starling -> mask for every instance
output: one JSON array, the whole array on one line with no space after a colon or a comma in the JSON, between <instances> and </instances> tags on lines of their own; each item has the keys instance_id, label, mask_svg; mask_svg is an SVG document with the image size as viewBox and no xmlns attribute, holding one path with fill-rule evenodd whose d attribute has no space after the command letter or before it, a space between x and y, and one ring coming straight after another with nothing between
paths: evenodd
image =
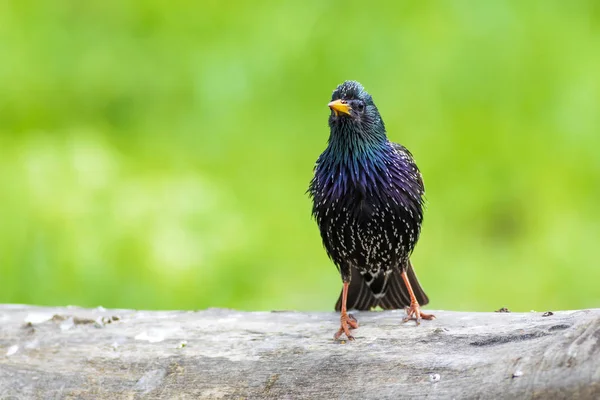
<instances>
[{"instance_id":1,"label":"starling","mask_svg":"<svg viewBox=\"0 0 600 400\"><path fill-rule=\"evenodd\" d=\"M334 336L336 340L343 334L353 341L350 330L359 327L356 319L347 313L347 309L366 310L379 306L384 309L406 308L407 316L404 321L414 319L418 325L421 319L434 319L433 315L422 313L419 308L430 301L418 282L409 258L418 240L423 219L424 187L422 177L410 152L404 146L388 141L384 123L372 98L357 81L346 81L336 88L328 105L331 110L329 118L330 135L327 147L317 160L312 181L308 190L313 202L312 214L318 225L326 252L338 268L343 282L343 288L335 308L340 312L341 327Z\"/></svg>"}]
</instances>

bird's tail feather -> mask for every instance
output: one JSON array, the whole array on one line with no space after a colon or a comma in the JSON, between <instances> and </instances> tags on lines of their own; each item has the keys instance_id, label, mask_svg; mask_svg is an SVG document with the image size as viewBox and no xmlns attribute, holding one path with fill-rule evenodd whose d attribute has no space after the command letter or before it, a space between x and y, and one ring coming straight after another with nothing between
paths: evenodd
<instances>
[{"instance_id":1,"label":"bird's tail feather","mask_svg":"<svg viewBox=\"0 0 600 400\"><path fill-rule=\"evenodd\" d=\"M386 295L380 299L379 306L384 309L392 309L403 308L410 305L410 298L408 290L400 274L396 271L394 271L389 279ZM406 271L410 283L418 303L422 306L426 305L429 301L428 297L421 286L417 278L411 263L409 261Z\"/></svg>"},{"instance_id":2,"label":"bird's tail feather","mask_svg":"<svg viewBox=\"0 0 600 400\"><path fill-rule=\"evenodd\" d=\"M387 285L384 297L376 298L360 273L353 266L352 277L348 290L347 305L347 309L366 310L379 306L383 309L401 309L410 305L410 298L407 287L398 271L393 271L387 281ZM417 278L410 260L407 267L407 273L411 286L419 304L423 306L427 304L429 300ZM341 293L335 307L336 311L341 311Z\"/></svg>"}]
</instances>

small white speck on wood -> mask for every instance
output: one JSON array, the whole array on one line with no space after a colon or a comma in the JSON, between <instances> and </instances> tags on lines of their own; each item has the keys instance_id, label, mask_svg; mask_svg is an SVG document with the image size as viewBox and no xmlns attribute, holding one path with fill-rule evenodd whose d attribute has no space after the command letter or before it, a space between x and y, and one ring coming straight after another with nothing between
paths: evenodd
<instances>
[{"instance_id":1,"label":"small white speck on wood","mask_svg":"<svg viewBox=\"0 0 600 400\"><path fill-rule=\"evenodd\" d=\"M11 345L6 352L6 356L9 357L15 354L16 354L19 349L19 346L17 345Z\"/></svg>"},{"instance_id":2,"label":"small white speck on wood","mask_svg":"<svg viewBox=\"0 0 600 400\"><path fill-rule=\"evenodd\" d=\"M45 322L51 319L53 315L51 313L45 312L31 312L25 316L24 321L26 323L37 324Z\"/></svg>"},{"instance_id":3,"label":"small white speck on wood","mask_svg":"<svg viewBox=\"0 0 600 400\"><path fill-rule=\"evenodd\" d=\"M513 378L521 377L523 374L524 373L520 370L516 370L513 374Z\"/></svg>"},{"instance_id":4,"label":"small white speck on wood","mask_svg":"<svg viewBox=\"0 0 600 400\"><path fill-rule=\"evenodd\" d=\"M339 314L332 312L244 312L216 309L197 312L181 311L147 311L68 308L49 308L0 304L0 398L68 398L91 399L134 398L250 398L254 399L293 398L395 399L402 398L491 398L600 399L600 309L554 312L551 318L539 313L480 313L433 311L437 320L402 324L403 311L353 312L361 327L353 332L356 340L342 345L331 338L339 326Z\"/></svg>"},{"instance_id":5,"label":"small white speck on wood","mask_svg":"<svg viewBox=\"0 0 600 400\"><path fill-rule=\"evenodd\" d=\"M62 331L64 331L69 330L75 326L74 320L73 317L69 317L61 323L60 324L59 326Z\"/></svg>"}]
</instances>

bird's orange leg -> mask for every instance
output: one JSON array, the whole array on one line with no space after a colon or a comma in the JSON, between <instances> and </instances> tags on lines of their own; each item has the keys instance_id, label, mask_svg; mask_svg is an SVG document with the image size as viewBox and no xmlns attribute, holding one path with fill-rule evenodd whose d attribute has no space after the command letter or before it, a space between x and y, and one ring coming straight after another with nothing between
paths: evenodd
<instances>
[{"instance_id":1,"label":"bird's orange leg","mask_svg":"<svg viewBox=\"0 0 600 400\"><path fill-rule=\"evenodd\" d=\"M407 315L402 322L406 322L414 318L418 326L420 323L421 319L430 320L436 317L432 314L426 314L421 312L419 304L415 296L407 275L406 271L402 271L401 275L405 283L408 290L410 296L411 302L410 306L406 308Z\"/></svg>"},{"instance_id":2,"label":"bird's orange leg","mask_svg":"<svg viewBox=\"0 0 600 400\"><path fill-rule=\"evenodd\" d=\"M358 321L351 315L347 313L346 305L347 301L347 294L348 290L349 282L344 282L343 285L342 301L340 318L341 326L334 336L334 339L337 340L343 333L351 341L355 339L350 333L350 329L354 329L358 328Z\"/></svg>"}]
</instances>

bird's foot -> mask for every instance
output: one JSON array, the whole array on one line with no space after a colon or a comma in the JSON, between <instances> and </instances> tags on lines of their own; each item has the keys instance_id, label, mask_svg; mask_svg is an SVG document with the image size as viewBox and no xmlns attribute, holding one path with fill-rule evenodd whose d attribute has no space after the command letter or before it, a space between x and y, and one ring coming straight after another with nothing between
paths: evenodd
<instances>
[{"instance_id":1,"label":"bird's foot","mask_svg":"<svg viewBox=\"0 0 600 400\"><path fill-rule=\"evenodd\" d=\"M355 338L351 335L350 330L358 328L358 322L355 317L350 314L342 313L340 318L341 326L339 330L335 334L333 339L338 340L342 334L345 334L348 340L352 341Z\"/></svg>"},{"instance_id":2,"label":"bird's foot","mask_svg":"<svg viewBox=\"0 0 600 400\"><path fill-rule=\"evenodd\" d=\"M427 314L420 311L420 306L417 302L413 302L410 306L405 309L407 316L403 319L403 323L411 320L415 320L417 325L421 324L420 323L421 319L430 320L435 319L435 316L432 314Z\"/></svg>"}]
</instances>

